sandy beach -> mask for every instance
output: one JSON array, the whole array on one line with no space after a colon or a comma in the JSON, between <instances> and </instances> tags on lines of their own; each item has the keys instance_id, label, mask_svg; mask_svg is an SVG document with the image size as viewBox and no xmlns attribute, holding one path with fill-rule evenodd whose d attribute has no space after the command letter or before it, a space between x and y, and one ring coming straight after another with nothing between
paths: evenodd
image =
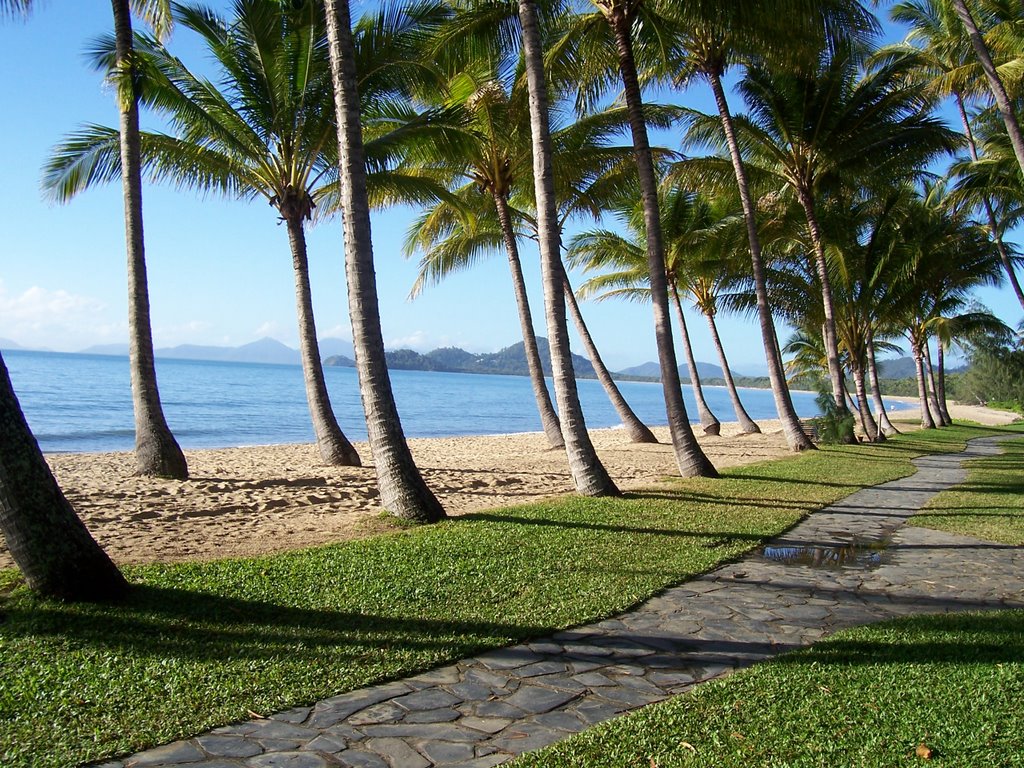
<instances>
[{"instance_id":1,"label":"sandy beach","mask_svg":"<svg viewBox=\"0 0 1024 768\"><path fill-rule=\"evenodd\" d=\"M283 551L365 536L392 526L381 514L368 445L356 445L367 466L360 468L323 467L313 445L285 445L186 451L191 477L187 482L133 477L131 453L53 454L46 456L63 490L97 540L117 563L167 562L241 556ZM542 433L410 440L410 447L425 479L451 515L528 502L573 491L564 451L549 449ZM622 490L650 486L677 472L666 426L654 429L660 444L631 444L621 429L600 429L591 432L596 450ZM741 435L736 424L725 423L719 437L698 437L703 449L718 469L790 455L778 421L761 421L762 434ZM988 424L1009 424L1014 415L975 406L954 406L953 417ZM0 568L14 565L6 550L0 545ZM914 420L914 411L902 411L900 420Z\"/></svg>"}]
</instances>

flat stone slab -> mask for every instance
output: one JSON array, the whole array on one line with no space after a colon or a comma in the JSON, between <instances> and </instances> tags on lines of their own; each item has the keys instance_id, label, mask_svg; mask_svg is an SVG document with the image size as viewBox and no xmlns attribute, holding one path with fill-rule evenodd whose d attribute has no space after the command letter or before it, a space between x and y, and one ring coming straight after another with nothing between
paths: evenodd
<instances>
[{"instance_id":1,"label":"flat stone slab","mask_svg":"<svg viewBox=\"0 0 1024 768\"><path fill-rule=\"evenodd\" d=\"M582 729L774 655L810 644L838 629L913 614L1024 607L1024 549L904 525L933 495L966 479L962 461L999 452L995 437L972 441L964 453L917 458L917 474L856 493L816 513L766 546L787 552L786 558L761 550L662 593L626 614L512 647L498 649L400 681L335 696L306 708L295 708L266 719L219 728L208 734L103 764L112 768L228 768L431 768L490 768L524 752L547 746ZM868 541L878 556L859 556Z\"/></svg>"}]
</instances>

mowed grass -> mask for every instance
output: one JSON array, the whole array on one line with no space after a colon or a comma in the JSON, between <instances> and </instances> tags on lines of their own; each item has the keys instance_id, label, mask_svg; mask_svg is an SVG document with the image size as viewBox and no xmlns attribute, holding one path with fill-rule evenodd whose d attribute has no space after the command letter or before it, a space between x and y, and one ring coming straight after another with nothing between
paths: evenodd
<instances>
[{"instance_id":1,"label":"mowed grass","mask_svg":"<svg viewBox=\"0 0 1024 768\"><path fill-rule=\"evenodd\" d=\"M965 483L936 497L924 512L915 516L912 524L944 531L955 534L967 535L1011 545L1024 545L1024 440L1014 440L1001 443L1003 454L976 459L968 463L969 476Z\"/></svg>"},{"instance_id":2,"label":"mowed grass","mask_svg":"<svg viewBox=\"0 0 1024 768\"><path fill-rule=\"evenodd\" d=\"M515 761L516 768L616 767L683 768L758 766L859 766L877 768L927 764L960 768L1024 765L1024 611L909 618L839 633L809 649L788 654L666 702L596 727L567 741ZM970 461L967 482L934 498L927 511L912 518L915 524L1017 545L1024 543L1024 440L1002 441L1003 454Z\"/></svg>"},{"instance_id":3,"label":"mowed grass","mask_svg":"<svg viewBox=\"0 0 1024 768\"><path fill-rule=\"evenodd\" d=\"M806 514L858 489L912 473L911 458L926 453L961 450L966 439L1009 430L959 426L938 431L912 433L883 445L838 447L731 470L720 480L680 480L620 499L566 499L472 515L426 528L400 531L366 540L264 558L128 569L134 588L128 601L117 605L68 605L35 599L8 575L2 579L10 590L0 605L0 755L4 766L63 766L116 756L202 732L210 727L315 701L351 689L407 675L490 648L615 614L664 588L736 556L795 523Z\"/></svg>"},{"instance_id":4,"label":"mowed grass","mask_svg":"<svg viewBox=\"0 0 1024 768\"><path fill-rule=\"evenodd\" d=\"M693 692L609 721L552 747L512 762L514 768L681 768L818 767L899 768L930 765L963 768L1024 766L1024 610L992 613L918 617L844 631L807 649L782 656L729 677L697 687Z\"/></svg>"}]
</instances>

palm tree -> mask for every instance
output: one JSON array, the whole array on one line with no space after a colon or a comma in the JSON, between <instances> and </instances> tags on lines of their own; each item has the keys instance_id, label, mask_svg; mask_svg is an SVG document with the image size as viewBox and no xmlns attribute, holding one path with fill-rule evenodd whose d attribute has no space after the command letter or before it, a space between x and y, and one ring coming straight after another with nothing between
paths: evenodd
<instances>
[{"instance_id":1,"label":"palm tree","mask_svg":"<svg viewBox=\"0 0 1024 768\"><path fill-rule=\"evenodd\" d=\"M835 41L861 37L873 29L873 18L857 2L808 0L783 0L741 6L734 4L666 3L665 10L676 32L670 46L668 75L679 86L699 77L706 79L713 92L722 132L740 199L750 253L751 271L757 313L775 405L789 446L794 451L813 449L813 445L801 426L788 388L769 298L767 280L768 275L759 234L756 207L722 79L730 65L768 59L790 67L808 51L818 51L822 40Z\"/></svg>"},{"instance_id":2,"label":"palm tree","mask_svg":"<svg viewBox=\"0 0 1024 768\"><path fill-rule=\"evenodd\" d=\"M11 554L30 588L42 596L74 601L97 601L117 598L127 590L127 583L116 567L91 536L59 488L29 428L14 392L6 366L0 356L0 530Z\"/></svg>"},{"instance_id":3,"label":"palm tree","mask_svg":"<svg viewBox=\"0 0 1024 768\"><path fill-rule=\"evenodd\" d=\"M761 66L750 67L739 87L751 114L737 125L750 148L749 162L764 174L777 179L793 193L804 213L808 238L813 250L824 311L823 332L834 399L839 412L846 410L842 368L839 362L835 306L832 295L832 277L818 210L829 193L864 179L897 179L914 171L940 152L950 151L956 143L952 134L927 112L931 102L922 97L919 90L904 82L899 64L894 61L859 77L857 58L848 49L826 56L815 72L793 74L772 72ZM694 126L697 136L706 140L714 136L711 120L697 121Z\"/></svg>"},{"instance_id":4,"label":"palm tree","mask_svg":"<svg viewBox=\"0 0 1024 768\"><path fill-rule=\"evenodd\" d=\"M672 335L664 248L658 197L658 183L644 113L642 94L633 42L633 27L638 18L641 3L637 0L593 0L598 12L580 18L571 31L563 37L564 41L593 36L597 28L606 26L611 35L619 79L623 89L623 98L628 114L643 206L649 279L661 378L670 432L678 466L683 476L717 477L718 473L698 444L689 423L682 395ZM691 379L697 379L691 364Z\"/></svg>"},{"instance_id":5,"label":"palm tree","mask_svg":"<svg viewBox=\"0 0 1024 768\"><path fill-rule=\"evenodd\" d=\"M366 169L360 122L360 105L348 0L325 0L329 57L336 113L340 184L345 236L346 270L356 363L369 440L375 466L383 507L394 515L417 522L434 522L446 516L443 507L424 482L408 448L395 403L387 370L375 280Z\"/></svg>"},{"instance_id":6,"label":"palm tree","mask_svg":"<svg viewBox=\"0 0 1024 768\"><path fill-rule=\"evenodd\" d=\"M427 283L438 282L457 269L467 268L491 252L503 250L509 260L530 373L546 433L552 446L563 445L559 424L548 394L535 339L520 259L519 242L524 236L536 239L536 218L530 211L533 207L531 141L525 83L519 77L510 89L500 84L492 71L481 79L464 72L453 78L449 91L452 100L470 113L466 122L468 140L442 157L426 152L417 157L424 173L441 174L453 187L454 201L443 199L420 216L408 234L406 252L422 251L420 270L412 295L417 295ZM612 108L554 128L551 139L555 148L554 174L559 206L559 228L576 212L595 212L608 185L615 185L632 151L607 143L623 126L623 110ZM656 438L636 416L622 396L603 363L569 287L563 286L568 308L600 381L633 442L657 442ZM664 123L669 114L652 110L652 120Z\"/></svg>"},{"instance_id":7,"label":"palm tree","mask_svg":"<svg viewBox=\"0 0 1024 768\"><path fill-rule=\"evenodd\" d=\"M548 99L536 5L532 0L518 0L518 13L522 42L522 48L528 84L538 241L540 249L547 325L551 350L553 379L569 464L578 492L588 496L618 495L619 491L598 458L588 434L580 405L572 366L566 322L562 267L560 257L560 238L553 175L552 146L550 137Z\"/></svg>"},{"instance_id":8,"label":"palm tree","mask_svg":"<svg viewBox=\"0 0 1024 768\"><path fill-rule=\"evenodd\" d=\"M111 75L116 82L120 117L120 149L123 187L129 302L129 354L136 439L136 474L183 479L188 477L187 463L166 422L159 396L154 359L143 230L138 77L133 46L130 0L111 0L114 20L115 57ZM149 0L139 4L158 34L167 30L169 14L166 0Z\"/></svg>"},{"instance_id":9,"label":"palm tree","mask_svg":"<svg viewBox=\"0 0 1024 768\"><path fill-rule=\"evenodd\" d=\"M875 57L905 56L910 60L912 76L937 95L952 98L958 110L971 158L975 164L980 160L978 145L966 108L966 98L976 99L979 95L979 84L976 74L977 65L972 65L970 45L955 10L947 3L936 0L909 0L893 5L890 13L893 20L911 26L905 43L884 47ZM1020 304L1024 309L1024 293L1014 270L1011 256L1004 241L997 221L991 197L983 187L975 199L985 213L991 236L997 247L1003 267ZM1014 175L1020 179L1019 165L1015 165Z\"/></svg>"},{"instance_id":10,"label":"palm tree","mask_svg":"<svg viewBox=\"0 0 1024 768\"><path fill-rule=\"evenodd\" d=\"M983 37L971 12L964 0L949 0L952 6L962 23L984 74L1001 117L1022 174L1024 174L1024 138L1012 104Z\"/></svg>"},{"instance_id":11,"label":"palm tree","mask_svg":"<svg viewBox=\"0 0 1024 768\"><path fill-rule=\"evenodd\" d=\"M492 71L479 78L465 71L454 78L447 89L466 117L468 142L455 157L424 157L424 164L433 169L445 166L444 175L468 181L454 194L462 198L464 206L461 212L444 199L422 215L410 232L406 247L407 255L416 250L423 250L420 273L411 295L416 295L427 282L436 282L458 267L466 266L480 253L482 221L465 207L472 206L478 193L488 196L498 223L501 243L508 259L517 306L529 374L543 429L551 448L564 447L561 427L546 385L524 279L514 223L515 214L510 202L513 186L521 176L528 175L530 148L528 129L524 131L524 119L527 115L526 90L524 82L507 91Z\"/></svg>"},{"instance_id":12,"label":"palm tree","mask_svg":"<svg viewBox=\"0 0 1024 768\"><path fill-rule=\"evenodd\" d=\"M336 135L330 113L331 91L322 19L312 3L303 13L285 12L275 0L235 0L230 23L203 6L177 5L177 22L196 33L220 68L220 86L196 75L156 41L144 41L136 48L145 68L145 101L169 118L178 135L145 132L139 136L142 163L153 178L206 192L212 190L245 200L261 197L269 202L286 226L293 265L300 346L307 399L320 456L326 464L360 466L359 456L340 428L331 407L317 341L309 276L305 223L332 188L338 170L332 147ZM44 184L58 200L65 201L94 184L120 174L116 131L90 125L59 146L46 169Z\"/></svg>"},{"instance_id":13,"label":"palm tree","mask_svg":"<svg viewBox=\"0 0 1024 768\"><path fill-rule=\"evenodd\" d=\"M729 229L734 219L715 214L712 204L702 197L663 185L661 191L662 230L666 238L666 280L677 310L682 338L702 425L709 434L717 433L719 423L705 404L682 310L681 293L688 294L707 320L738 421L746 434L761 431L742 407L715 322L720 284L721 261L710 255L728 248L722 235L724 229ZM588 281L581 289L581 295L602 298L622 297L631 300L650 300L649 276L642 240L643 226L642 209L628 192L620 202L617 214L628 230L629 237L610 230L590 231L577 236L570 245L570 261L591 271L614 269Z\"/></svg>"}]
</instances>

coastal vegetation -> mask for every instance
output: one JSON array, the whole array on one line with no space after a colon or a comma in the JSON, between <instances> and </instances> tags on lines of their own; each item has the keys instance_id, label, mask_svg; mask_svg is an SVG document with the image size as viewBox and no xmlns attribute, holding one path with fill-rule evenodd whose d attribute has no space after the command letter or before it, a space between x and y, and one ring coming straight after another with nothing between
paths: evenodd
<instances>
[{"instance_id":1,"label":"coastal vegetation","mask_svg":"<svg viewBox=\"0 0 1024 768\"><path fill-rule=\"evenodd\" d=\"M5 572L0 635L0 752L10 766L54 766L84 763L162 743L258 713L265 715L379 681L396 678L488 649L614 614L669 586L740 555L814 510L865 487L912 473L910 459L921 454L961 450L966 439L986 435L1020 435L1021 428L956 427L905 434L881 445L833 446L787 459L725 470L721 479L677 479L653 492L637 491L620 498L563 497L539 504L494 510L324 548L251 559L125 568L132 589L121 604L70 604L34 597L13 571ZM1004 478L1019 476L1021 455L1016 451L999 466ZM987 481L968 490L984 505Z\"/></svg>"}]
</instances>

